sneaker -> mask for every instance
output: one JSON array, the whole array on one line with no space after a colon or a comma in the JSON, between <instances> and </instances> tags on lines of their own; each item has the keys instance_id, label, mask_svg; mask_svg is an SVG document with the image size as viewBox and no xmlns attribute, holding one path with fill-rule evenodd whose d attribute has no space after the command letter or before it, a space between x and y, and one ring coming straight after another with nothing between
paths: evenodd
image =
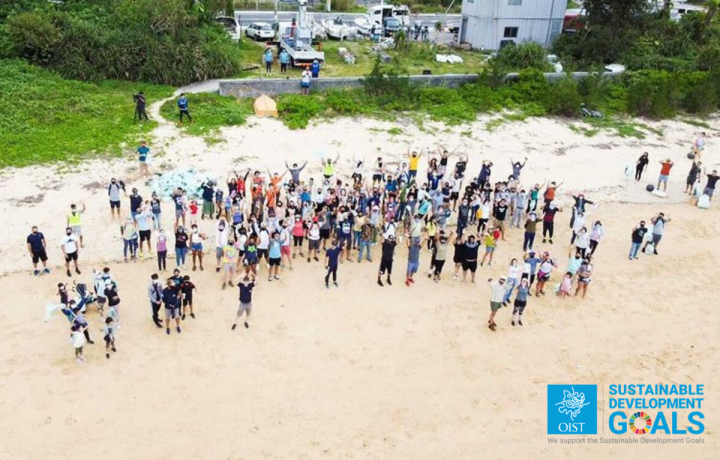
<instances>
[{"instance_id":1,"label":"sneaker","mask_svg":"<svg viewBox=\"0 0 720 460\"><path fill-rule=\"evenodd\" d=\"M515 320L511 321L511 325L514 326L515 326L515 321L513 321Z\"/></svg>"},{"instance_id":2,"label":"sneaker","mask_svg":"<svg viewBox=\"0 0 720 460\"><path fill-rule=\"evenodd\" d=\"M410 283L414 283L414 279L411 278L409 279Z\"/></svg>"},{"instance_id":3,"label":"sneaker","mask_svg":"<svg viewBox=\"0 0 720 460\"><path fill-rule=\"evenodd\" d=\"M192 271L196 271L197 269L196 265L195 267L194 265L192 268Z\"/></svg>"},{"instance_id":4,"label":"sneaker","mask_svg":"<svg viewBox=\"0 0 720 460\"><path fill-rule=\"evenodd\" d=\"M181 317L181 321L182 319L184 321L186 317L186 316L184 313Z\"/></svg>"},{"instance_id":5,"label":"sneaker","mask_svg":"<svg viewBox=\"0 0 720 460\"><path fill-rule=\"evenodd\" d=\"M280 279L276 274L274 277L275 280L280 280Z\"/></svg>"},{"instance_id":6,"label":"sneaker","mask_svg":"<svg viewBox=\"0 0 720 460\"><path fill-rule=\"evenodd\" d=\"M246 322L244 322L244 327L245 325L246 329L249 329L249 324Z\"/></svg>"},{"instance_id":7,"label":"sneaker","mask_svg":"<svg viewBox=\"0 0 720 460\"><path fill-rule=\"evenodd\" d=\"M108 353L106 353L106 358L109 359L110 358L110 354Z\"/></svg>"},{"instance_id":8,"label":"sneaker","mask_svg":"<svg viewBox=\"0 0 720 460\"><path fill-rule=\"evenodd\" d=\"M181 328L178 326L176 329L177 333L181 333Z\"/></svg>"},{"instance_id":9,"label":"sneaker","mask_svg":"<svg viewBox=\"0 0 720 460\"><path fill-rule=\"evenodd\" d=\"M222 285L221 289L224 290L226 289L227 285L224 281L224 283Z\"/></svg>"},{"instance_id":10,"label":"sneaker","mask_svg":"<svg viewBox=\"0 0 720 460\"><path fill-rule=\"evenodd\" d=\"M231 328L231 330L235 330L237 325L235 324L233 324Z\"/></svg>"},{"instance_id":11,"label":"sneaker","mask_svg":"<svg viewBox=\"0 0 720 460\"><path fill-rule=\"evenodd\" d=\"M390 279L389 277L387 280L387 284L391 286L392 284L391 280Z\"/></svg>"},{"instance_id":12,"label":"sneaker","mask_svg":"<svg viewBox=\"0 0 720 460\"><path fill-rule=\"evenodd\" d=\"M271 282L272 281L272 277L270 276L268 276L268 281Z\"/></svg>"},{"instance_id":13,"label":"sneaker","mask_svg":"<svg viewBox=\"0 0 720 460\"><path fill-rule=\"evenodd\" d=\"M545 238L543 238L542 242L545 243L547 242Z\"/></svg>"},{"instance_id":14,"label":"sneaker","mask_svg":"<svg viewBox=\"0 0 720 460\"><path fill-rule=\"evenodd\" d=\"M549 241L549 244L553 244L553 240L551 238Z\"/></svg>"},{"instance_id":15,"label":"sneaker","mask_svg":"<svg viewBox=\"0 0 720 460\"><path fill-rule=\"evenodd\" d=\"M200 267L200 271L204 271L204 267L201 265Z\"/></svg>"},{"instance_id":16,"label":"sneaker","mask_svg":"<svg viewBox=\"0 0 720 460\"><path fill-rule=\"evenodd\" d=\"M88 340L88 343L92 345L96 343L95 342L91 340Z\"/></svg>"},{"instance_id":17,"label":"sneaker","mask_svg":"<svg viewBox=\"0 0 720 460\"><path fill-rule=\"evenodd\" d=\"M72 277L72 276L71 272L68 268L66 272L68 277Z\"/></svg>"},{"instance_id":18,"label":"sneaker","mask_svg":"<svg viewBox=\"0 0 720 460\"><path fill-rule=\"evenodd\" d=\"M378 278L377 283L380 287L383 287L384 286L381 280L379 279Z\"/></svg>"},{"instance_id":19,"label":"sneaker","mask_svg":"<svg viewBox=\"0 0 720 460\"><path fill-rule=\"evenodd\" d=\"M50 273L50 269L49 268L45 268L43 271L43 273L48 274Z\"/></svg>"},{"instance_id":20,"label":"sneaker","mask_svg":"<svg viewBox=\"0 0 720 460\"><path fill-rule=\"evenodd\" d=\"M40 274L40 271L36 269L33 272L34 275L37 276Z\"/></svg>"},{"instance_id":21,"label":"sneaker","mask_svg":"<svg viewBox=\"0 0 720 460\"><path fill-rule=\"evenodd\" d=\"M409 279L406 279L405 284L407 287L410 287L410 283Z\"/></svg>"},{"instance_id":22,"label":"sneaker","mask_svg":"<svg viewBox=\"0 0 720 460\"><path fill-rule=\"evenodd\" d=\"M166 334L169 335L170 335L170 328L166 328Z\"/></svg>"},{"instance_id":23,"label":"sneaker","mask_svg":"<svg viewBox=\"0 0 720 460\"><path fill-rule=\"evenodd\" d=\"M228 283L230 287L234 287L234 285L232 281L229 281Z\"/></svg>"},{"instance_id":24,"label":"sneaker","mask_svg":"<svg viewBox=\"0 0 720 460\"><path fill-rule=\"evenodd\" d=\"M329 289L329 285L330 284L326 283L326 289Z\"/></svg>"},{"instance_id":25,"label":"sneaker","mask_svg":"<svg viewBox=\"0 0 720 460\"><path fill-rule=\"evenodd\" d=\"M216 269L216 273L220 272L220 269L222 268L218 267Z\"/></svg>"},{"instance_id":26,"label":"sneaker","mask_svg":"<svg viewBox=\"0 0 720 460\"><path fill-rule=\"evenodd\" d=\"M81 271L77 268L76 267L75 271L79 276L81 273Z\"/></svg>"},{"instance_id":27,"label":"sneaker","mask_svg":"<svg viewBox=\"0 0 720 460\"><path fill-rule=\"evenodd\" d=\"M333 283L335 287L339 287L338 283L336 282Z\"/></svg>"},{"instance_id":28,"label":"sneaker","mask_svg":"<svg viewBox=\"0 0 720 460\"><path fill-rule=\"evenodd\" d=\"M192 313L190 314L191 318L195 319L196 317L194 313Z\"/></svg>"},{"instance_id":29,"label":"sneaker","mask_svg":"<svg viewBox=\"0 0 720 460\"><path fill-rule=\"evenodd\" d=\"M523 324L521 320L518 320L518 322L519 326L523 326Z\"/></svg>"},{"instance_id":30,"label":"sneaker","mask_svg":"<svg viewBox=\"0 0 720 460\"><path fill-rule=\"evenodd\" d=\"M456 274L454 275L453 276L453 280L457 280L458 279L458 275Z\"/></svg>"}]
</instances>

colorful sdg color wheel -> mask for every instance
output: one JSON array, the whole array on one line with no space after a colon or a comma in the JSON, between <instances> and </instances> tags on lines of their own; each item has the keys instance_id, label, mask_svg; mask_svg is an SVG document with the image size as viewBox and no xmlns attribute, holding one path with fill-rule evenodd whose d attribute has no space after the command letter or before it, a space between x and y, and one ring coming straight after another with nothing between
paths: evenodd
<instances>
[{"instance_id":1,"label":"colorful sdg color wheel","mask_svg":"<svg viewBox=\"0 0 720 460\"><path fill-rule=\"evenodd\" d=\"M648 415L643 412L637 412L632 415L630 419L629 426L630 430L637 434L644 434L650 431L650 427L652 426L652 420L649 415ZM645 425L643 428L636 428L636 420L643 420Z\"/></svg>"}]
</instances>

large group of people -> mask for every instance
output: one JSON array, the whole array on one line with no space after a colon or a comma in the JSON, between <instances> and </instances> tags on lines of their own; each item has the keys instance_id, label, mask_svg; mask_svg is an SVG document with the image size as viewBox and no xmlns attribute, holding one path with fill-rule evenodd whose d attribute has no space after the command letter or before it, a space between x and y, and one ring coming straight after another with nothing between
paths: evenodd
<instances>
[{"instance_id":1,"label":"large group of people","mask_svg":"<svg viewBox=\"0 0 720 460\"><path fill-rule=\"evenodd\" d=\"M398 252L407 254L404 285L411 288L420 272L435 284L444 280L445 263L452 257L452 279L475 284L477 271L494 263L500 247L510 260L506 275L490 280L490 314L487 324L492 331L497 329L496 312L512 304L511 326L523 326L523 314L532 296L542 297L565 256L565 246L556 242L557 214L567 212L572 233L565 270L554 280L556 296L585 298L593 276L593 258L606 232L601 221L589 219L597 206L582 193L572 194L572 204L565 207L557 197L562 182L524 183L521 176L528 159L507 161L507 176L496 178L494 163L484 160L476 176L468 171L468 157L439 147L437 151L407 149L406 158L392 166L380 155L367 164L365 159L353 159L353 173L344 177L337 170L338 157L322 159L322 177L304 177L305 164L287 164L284 171L233 170L224 181L206 180L197 191L177 188L167 202L153 192L148 200L134 187L128 195L124 182L112 177L107 188L112 221L118 222L122 243L121 251L125 262L156 257L158 271L151 276L147 292L155 325L171 335L171 325L180 334L186 317L195 318L192 293L198 288L183 271L203 271L214 266L220 289L239 288L239 307L232 330L242 317L245 328L249 328L253 290L263 276L269 284L279 281L283 272L304 264L319 264L325 268L324 286L340 288L340 266L344 263L378 263L377 286L392 287ZM70 205L62 248L67 276L80 275L79 253L84 246L82 227L85 203ZM659 212L647 225L644 221L632 230L629 260L636 260L641 252L655 255L670 218ZM117 282L107 275L95 284L95 302L108 303L111 322L106 323L108 350L115 351L114 330L119 326ZM72 340L78 350L86 342L83 299L71 304L64 287L60 297L72 325ZM36 276L49 272L45 237L34 227L26 240ZM507 234L515 229L523 232L522 244L515 248L505 248ZM646 153L639 159L635 177L638 181L650 162ZM147 144L138 149L141 175L146 173ZM172 228L165 228L162 217L163 207L172 206ZM662 161L660 177L665 184L672 162ZM167 276L169 246L174 247L174 271ZM716 171L708 175L708 187L715 188ZM428 161L425 176L418 176L420 163ZM164 326L159 315L164 305Z\"/></svg>"}]
</instances>

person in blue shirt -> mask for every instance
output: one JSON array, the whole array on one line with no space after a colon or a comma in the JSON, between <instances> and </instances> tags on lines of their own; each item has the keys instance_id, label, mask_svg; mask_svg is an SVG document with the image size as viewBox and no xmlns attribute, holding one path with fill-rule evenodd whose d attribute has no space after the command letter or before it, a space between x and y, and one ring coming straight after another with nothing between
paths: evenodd
<instances>
[{"instance_id":1,"label":"person in blue shirt","mask_svg":"<svg viewBox=\"0 0 720 460\"><path fill-rule=\"evenodd\" d=\"M232 325L231 330L236 330L238 319L245 313L245 319L244 326L249 329L249 319L252 309L252 291L256 284L256 279L255 274L248 275L246 272L242 278L237 280L237 285L239 289L239 306L234 324Z\"/></svg>"},{"instance_id":2,"label":"person in blue shirt","mask_svg":"<svg viewBox=\"0 0 720 460\"><path fill-rule=\"evenodd\" d=\"M147 161L149 155L150 149L145 141L142 141L140 146L137 149L138 158L140 167L140 171L143 176L149 175L149 170Z\"/></svg>"},{"instance_id":3,"label":"person in blue shirt","mask_svg":"<svg viewBox=\"0 0 720 460\"><path fill-rule=\"evenodd\" d=\"M319 76L320 69L321 67L319 62L316 58L312 63L310 67L311 75L312 78L318 78Z\"/></svg>"},{"instance_id":4,"label":"person in blue shirt","mask_svg":"<svg viewBox=\"0 0 720 460\"><path fill-rule=\"evenodd\" d=\"M276 231L273 234L269 244L268 252L269 262L269 268L268 281L276 280L280 279L278 275L282 259L280 233Z\"/></svg>"},{"instance_id":5,"label":"person in blue shirt","mask_svg":"<svg viewBox=\"0 0 720 460\"><path fill-rule=\"evenodd\" d=\"M190 122L192 122L192 118L189 112L189 102L184 93L181 93L177 103L179 111L179 120L181 124L183 120L183 116L187 116Z\"/></svg>"},{"instance_id":6,"label":"person in blue shirt","mask_svg":"<svg viewBox=\"0 0 720 460\"><path fill-rule=\"evenodd\" d=\"M266 70L266 74L269 75L271 74L273 59L273 55L271 47L267 47L264 54L264 58Z\"/></svg>"},{"instance_id":7,"label":"person in blue shirt","mask_svg":"<svg viewBox=\"0 0 720 460\"><path fill-rule=\"evenodd\" d=\"M290 57L286 50L284 49L280 52L279 56L280 68L281 73L285 73L287 72L287 68L290 61Z\"/></svg>"},{"instance_id":8,"label":"person in blue shirt","mask_svg":"<svg viewBox=\"0 0 720 460\"><path fill-rule=\"evenodd\" d=\"M338 244L338 240L332 240L331 248L326 250L325 267L327 269L327 273L325 279L326 288L329 289L329 280L332 273L333 283L336 287L339 287L337 280L337 272L340 256L342 252L342 248Z\"/></svg>"}]
</instances>

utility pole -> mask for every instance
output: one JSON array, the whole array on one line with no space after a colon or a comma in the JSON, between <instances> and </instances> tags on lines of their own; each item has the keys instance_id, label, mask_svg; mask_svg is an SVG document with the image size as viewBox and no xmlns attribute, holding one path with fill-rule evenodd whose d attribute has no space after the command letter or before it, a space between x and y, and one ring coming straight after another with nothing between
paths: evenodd
<instances>
[{"instance_id":1,"label":"utility pole","mask_svg":"<svg viewBox=\"0 0 720 460\"><path fill-rule=\"evenodd\" d=\"M326 0L326 6L325 8L326 12L331 12L331 0Z\"/></svg>"}]
</instances>

